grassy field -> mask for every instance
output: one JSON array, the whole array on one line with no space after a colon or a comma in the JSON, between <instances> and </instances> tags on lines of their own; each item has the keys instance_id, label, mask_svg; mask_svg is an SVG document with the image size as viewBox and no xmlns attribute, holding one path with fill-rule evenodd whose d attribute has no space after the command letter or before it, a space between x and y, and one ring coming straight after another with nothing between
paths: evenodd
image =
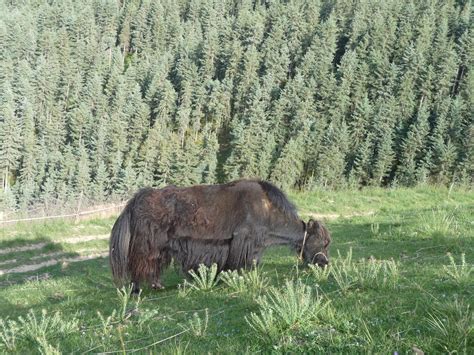
<instances>
[{"instance_id":1,"label":"grassy field","mask_svg":"<svg viewBox=\"0 0 474 355\"><path fill-rule=\"evenodd\" d=\"M331 192L295 193L290 195L305 219L311 216L324 220L332 233L331 266L325 272L298 264L295 254L284 247L267 250L261 268L241 275L227 274L216 284L208 275L213 270L205 270L201 276L185 282L183 276L172 266L162 278L166 289L161 291L144 290L140 298L129 298L127 290L118 290L113 287L107 257L107 236L115 218L77 223L66 221L18 225L3 228L0 233L0 352L87 353L159 352L168 353L254 353L258 352L335 353L436 353L443 352L474 353L473 313L474 299L474 192L430 187L414 189L373 189Z\"/></svg>"}]
</instances>

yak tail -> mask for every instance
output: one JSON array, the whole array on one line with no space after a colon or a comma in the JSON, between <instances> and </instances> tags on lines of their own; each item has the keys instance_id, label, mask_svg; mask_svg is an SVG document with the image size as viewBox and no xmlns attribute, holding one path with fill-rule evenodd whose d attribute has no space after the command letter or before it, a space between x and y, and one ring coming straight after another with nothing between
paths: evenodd
<instances>
[{"instance_id":1,"label":"yak tail","mask_svg":"<svg viewBox=\"0 0 474 355\"><path fill-rule=\"evenodd\" d=\"M128 256L131 239L131 223L132 215L131 207L132 201L130 201L120 215L112 228L109 247L109 259L115 283L119 286L122 286L129 277L128 266Z\"/></svg>"}]
</instances>

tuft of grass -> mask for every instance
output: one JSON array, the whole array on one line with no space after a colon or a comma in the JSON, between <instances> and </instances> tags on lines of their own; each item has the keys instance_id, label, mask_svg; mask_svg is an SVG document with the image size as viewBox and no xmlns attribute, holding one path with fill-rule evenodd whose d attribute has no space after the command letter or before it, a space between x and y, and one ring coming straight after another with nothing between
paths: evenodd
<instances>
[{"instance_id":1,"label":"tuft of grass","mask_svg":"<svg viewBox=\"0 0 474 355\"><path fill-rule=\"evenodd\" d=\"M432 209L430 213L420 215L420 232L425 235L429 236L434 239L441 239L450 237L455 238L459 237L460 233L459 223L455 217L454 211L447 211L442 209L436 208L438 209Z\"/></svg>"},{"instance_id":2,"label":"tuft of grass","mask_svg":"<svg viewBox=\"0 0 474 355\"><path fill-rule=\"evenodd\" d=\"M115 321L117 313L115 309L114 309L111 314L107 317L106 317L99 311L97 311L97 314L100 321L100 325L99 328L103 337L109 337L113 329L113 325Z\"/></svg>"},{"instance_id":3,"label":"tuft of grass","mask_svg":"<svg viewBox=\"0 0 474 355\"><path fill-rule=\"evenodd\" d=\"M13 351L16 349L17 341L19 334L20 329L16 321L7 319L7 320L0 319L0 347L8 351Z\"/></svg>"},{"instance_id":4,"label":"tuft of grass","mask_svg":"<svg viewBox=\"0 0 474 355\"><path fill-rule=\"evenodd\" d=\"M444 351L448 353L468 353L468 349L474 347L474 315L470 305L456 299L454 302L445 303L436 305L432 312L428 313L426 320L428 326L432 333L434 342Z\"/></svg>"},{"instance_id":5,"label":"tuft of grass","mask_svg":"<svg viewBox=\"0 0 474 355\"><path fill-rule=\"evenodd\" d=\"M321 283L327 281L331 273L331 271L330 267L326 266L323 268L320 267L312 264L308 264L308 269L310 273L316 280L316 281Z\"/></svg>"},{"instance_id":6,"label":"tuft of grass","mask_svg":"<svg viewBox=\"0 0 474 355\"><path fill-rule=\"evenodd\" d=\"M328 306L328 302L323 301L323 299L317 295L313 295L312 288L304 284L299 279L295 281L287 281L282 289L271 287L267 295L257 298L257 303L259 306L259 314L253 313L245 317L248 324L265 343L277 343L286 333L296 329L303 329L308 327L313 319Z\"/></svg>"},{"instance_id":7,"label":"tuft of grass","mask_svg":"<svg viewBox=\"0 0 474 355\"><path fill-rule=\"evenodd\" d=\"M445 275L446 275L453 281L458 285L469 284L467 283L472 282L471 275L474 269L474 266L467 264L465 259L465 255L463 252L461 255L461 265L456 264L456 262L452 254L448 253L447 255L451 264L447 266L443 266L443 271Z\"/></svg>"},{"instance_id":8,"label":"tuft of grass","mask_svg":"<svg viewBox=\"0 0 474 355\"><path fill-rule=\"evenodd\" d=\"M188 322L187 327L184 328L188 330L195 336L198 337L202 337L206 335L208 327L209 317L208 310L207 307L204 311L204 315L202 319L197 312L194 312L192 317Z\"/></svg>"},{"instance_id":9,"label":"tuft of grass","mask_svg":"<svg viewBox=\"0 0 474 355\"><path fill-rule=\"evenodd\" d=\"M137 312L141 301L141 290L135 300L135 304L130 306L130 302L132 293L132 287L131 285L127 287L123 286L121 289L116 288L117 295L119 302L119 311L117 312L120 322L124 322L129 318L131 314Z\"/></svg>"},{"instance_id":10,"label":"tuft of grass","mask_svg":"<svg viewBox=\"0 0 474 355\"><path fill-rule=\"evenodd\" d=\"M63 319L61 312L55 312L52 316L48 315L47 311L43 309L40 316L38 318L32 309L25 317L18 317L18 333L21 339L32 344L36 344L40 353L47 354L55 354L59 353L57 349L49 343L51 339L70 334L77 331L79 327L79 321L75 316L69 319Z\"/></svg>"},{"instance_id":11,"label":"tuft of grass","mask_svg":"<svg viewBox=\"0 0 474 355\"><path fill-rule=\"evenodd\" d=\"M352 261L352 249L350 249L344 258L338 252L338 256L331 266L329 273L330 277L334 280L339 288L343 293L347 292L350 288L356 287L371 288L384 288L382 287L394 288L398 284L400 273L398 265L393 259L389 260L378 260L372 257L368 259L362 259L358 262Z\"/></svg>"},{"instance_id":12,"label":"tuft of grass","mask_svg":"<svg viewBox=\"0 0 474 355\"><path fill-rule=\"evenodd\" d=\"M223 272L220 274L220 278L226 286L230 288L233 292L244 293L254 296L260 294L263 289L268 285L269 281L261 269L255 263L253 267L249 270L245 270L237 271L235 270Z\"/></svg>"},{"instance_id":13,"label":"tuft of grass","mask_svg":"<svg viewBox=\"0 0 474 355\"><path fill-rule=\"evenodd\" d=\"M200 264L197 273L193 270L189 271L189 273L194 281L188 285L195 290L205 291L209 291L213 289L217 285L218 281L217 273L217 265L212 263L212 267L208 267L204 264Z\"/></svg>"}]
</instances>

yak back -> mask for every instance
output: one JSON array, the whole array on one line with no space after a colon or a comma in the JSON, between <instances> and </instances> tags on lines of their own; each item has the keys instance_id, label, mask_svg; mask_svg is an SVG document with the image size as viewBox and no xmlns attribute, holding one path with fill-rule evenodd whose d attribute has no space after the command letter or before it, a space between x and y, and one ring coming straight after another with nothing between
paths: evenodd
<instances>
[{"instance_id":1,"label":"yak back","mask_svg":"<svg viewBox=\"0 0 474 355\"><path fill-rule=\"evenodd\" d=\"M145 193L140 193L141 201L139 214L141 218L145 218L171 238L212 239L230 239L235 228L244 223L259 225L270 223L270 214L272 218L277 214L278 218L293 219L298 218L294 205L288 200L283 192L273 185L267 182L258 180L239 180L227 184L213 185L200 185L189 187L181 187L169 186L162 189L147 189Z\"/></svg>"}]
</instances>

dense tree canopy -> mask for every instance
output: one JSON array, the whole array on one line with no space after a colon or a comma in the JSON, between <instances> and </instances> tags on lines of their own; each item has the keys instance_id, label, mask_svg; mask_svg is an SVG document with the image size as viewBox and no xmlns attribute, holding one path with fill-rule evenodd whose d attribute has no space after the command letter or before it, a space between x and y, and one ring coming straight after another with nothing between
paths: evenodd
<instances>
[{"instance_id":1,"label":"dense tree canopy","mask_svg":"<svg viewBox=\"0 0 474 355\"><path fill-rule=\"evenodd\" d=\"M474 46L473 23L470 0L140 0L133 1L117 0L0 0L0 165L3 201L13 207L26 207L35 202L51 203L71 200L80 195L99 202L113 196L125 196L141 186L222 182L241 177L259 177L272 180L281 186L302 188L374 185L415 185L420 183L471 184L474 173Z\"/></svg>"}]
</instances>

